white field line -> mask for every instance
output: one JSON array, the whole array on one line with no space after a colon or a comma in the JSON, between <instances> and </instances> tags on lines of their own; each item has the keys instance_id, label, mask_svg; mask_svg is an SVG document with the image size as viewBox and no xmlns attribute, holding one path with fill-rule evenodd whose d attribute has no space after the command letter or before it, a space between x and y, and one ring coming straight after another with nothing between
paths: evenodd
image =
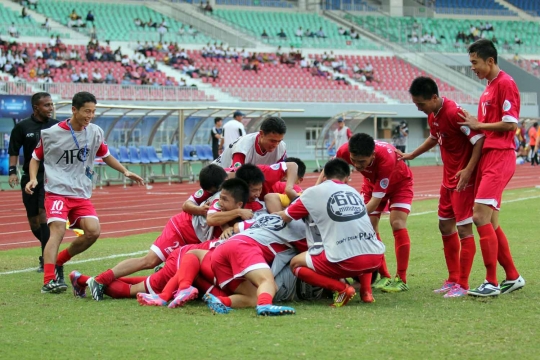
<instances>
[{"instance_id":1,"label":"white field line","mask_svg":"<svg viewBox=\"0 0 540 360\"><path fill-rule=\"evenodd\" d=\"M77 264L89 262L93 262L122 257L134 256L143 254L147 252L147 250L143 250L145 251L140 251L131 253L110 255L105 257L93 258L82 260L70 261L69 264ZM30 268L18 270L9 271L5 272L0 272L0 275L7 275L20 273L31 272L36 270L35 266L34 268ZM523 201L540 198L540 196L532 196L534 197L529 197L510 200L505 201L505 203ZM423 212L410 214L410 216L417 216L429 214L437 212L435 211L426 211L428 212Z\"/></svg>"}]
</instances>

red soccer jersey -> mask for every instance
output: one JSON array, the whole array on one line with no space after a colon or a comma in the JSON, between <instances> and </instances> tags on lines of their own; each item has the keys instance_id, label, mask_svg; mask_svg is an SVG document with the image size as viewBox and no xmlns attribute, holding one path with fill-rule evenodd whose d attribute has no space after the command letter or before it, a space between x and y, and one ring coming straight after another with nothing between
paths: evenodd
<instances>
[{"instance_id":1,"label":"red soccer jersey","mask_svg":"<svg viewBox=\"0 0 540 360\"><path fill-rule=\"evenodd\" d=\"M276 183L275 183L272 188L272 192L274 193L285 194L286 182L281 181ZM295 184L293 187L293 188L297 193L301 193L303 190L300 186Z\"/></svg>"},{"instance_id":2,"label":"red soccer jersey","mask_svg":"<svg viewBox=\"0 0 540 360\"><path fill-rule=\"evenodd\" d=\"M272 165L257 165L258 168L263 172L265 181L264 181L262 190L259 199L264 199L265 195L272 192L272 188L276 183L280 182L282 178L286 175L287 167L284 162L280 162Z\"/></svg>"},{"instance_id":3,"label":"red soccer jersey","mask_svg":"<svg viewBox=\"0 0 540 360\"><path fill-rule=\"evenodd\" d=\"M190 196L187 200L191 201L199 206L209 199L213 194L201 188Z\"/></svg>"},{"instance_id":4,"label":"red soccer jersey","mask_svg":"<svg viewBox=\"0 0 540 360\"><path fill-rule=\"evenodd\" d=\"M412 179L412 174L410 170L404 162L397 159L397 155L395 151L395 147L385 142L375 141L375 157L369 166L361 172L364 177L364 183L368 185L372 190L372 197L383 198L389 190L388 189L393 185L407 179ZM339 148L336 154L336 158L340 158L352 165L348 148L348 142Z\"/></svg>"},{"instance_id":5,"label":"red soccer jersey","mask_svg":"<svg viewBox=\"0 0 540 360\"><path fill-rule=\"evenodd\" d=\"M478 131L472 130L466 126L461 126L457 123L463 120L458 114L462 109L453 101L443 97L443 105L437 114L430 114L428 117L428 122L430 129L430 137L438 141L441 149L441 154L444 166L443 169L443 186L449 189L455 189L459 180L455 178L456 173L466 167L471 157L473 145L484 135ZM470 179L469 184L475 184L476 169Z\"/></svg>"},{"instance_id":6,"label":"red soccer jersey","mask_svg":"<svg viewBox=\"0 0 540 360\"><path fill-rule=\"evenodd\" d=\"M485 123L496 123L500 121L514 123L518 123L520 108L520 96L519 91L512 77L501 70L495 79L489 82L485 90L481 96L478 111L478 121ZM486 138L483 149L515 149L515 144L514 142L515 130L502 132L488 131L484 131Z\"/></svg>"},{"instance_id":7,"label":"red soccer jersey","mask_svg":"<svg viewBox=\"0 0 540 360\"><path fill-rule=\"evenodd\" d=\"M178 214L172 217L171 220L174 224L176 228L177 233L184 239L184 244L194 244L201 243L195 232L192 221L192 215L182 211Z\"/></svg>"}]
</instances>

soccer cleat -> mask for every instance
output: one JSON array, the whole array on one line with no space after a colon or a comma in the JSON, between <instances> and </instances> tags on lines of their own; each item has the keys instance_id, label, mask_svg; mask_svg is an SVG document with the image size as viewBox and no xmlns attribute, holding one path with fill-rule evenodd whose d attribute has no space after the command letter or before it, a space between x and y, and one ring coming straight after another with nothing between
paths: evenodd
<instances>
[{"instance_id":1,"label":"soccer cleat","mask_svg":"<svg viewBox=\"0 0 540 360\"><path fill-rule=\"evenodd\" d=\"M434 290L434 293L436 293L440 294L449 292L456 284L456 283L445 280L441 288Z\"/></svg>"},{"instance_id":2,"label":"soccer cleat","mask_svg":"<svg viewBox=\"0 0 540 360\"><path fill-rule=\"evenodd\" d=\"M458 284L457 283L442 297L446 298L450 298L463 297L467 295L468 291L469 290L464 289Z\"/></svg>"},{"instance_id":3,"label":"soccer cleat","mask_svg":"<svg viewBox=\"0 0 540 360\"><path fill-rule=\"evenodd\" d=\"M165 263L162 263L154 267L154 273L156 273L162 269L165 265Z\"/></svg>"},{"instance_id":4,"label":"soccer cleat","mask_svg":"<svg viewBox=\"0 0 540 360\"><path fill-rule=\"evenodd\" d=\"M360 298L362 302L367 303L371 303L375 302L375 298L374 300L372 293L367 291L365 292L360 292Z\"/></svg>"},{"instance_id":5,"label":"soccer cleat","mask_svg":"<svg viewBox=\"0 0 540 360\"><path fill-rule=\"evenodd\" d=\"M39 258L39 266L37 270L35 270L39 273L43 273L44 271L44 263L43 258L41 255Z\"/></svg>"},{"instance_id":6,"label":"soccer cleat","mask_svg":"<svg viewBox=\"0 0 540 360\"><path fill-rule=\"evenodd\" d=\"M86 282L94 300L98 301L102 301L103 299L104 289L104 285L101 284L96 281L94 277L90 277Z\"/></svg>"},{"instance_id":7,"label":"soccer cleat","mask_svg":"<svg viewBox=\"0 0 540 360\"><path fill-rule=\"evenodd\" d=\"M203 300L207 305L214 315L215 314L228 314L233 309L225 305L215 296L207 293L203 296Z\"/></svg>"},{"instance_id":8,"label":"soccer cleat","mask_svg":"<svg viewBox=\"0 0 540 360\"><path fill-rule=\"evenodd\" d=\"M347 285L345 289L343 291L339 292L335 292L333 297L334 301L330 306L335 307L341 307L347 304L356 294L356 293L355 289L351 286Z\"/></svg>"},{"instance_id":9,"label":"soccer cleat","mask_svg":"<svg viewBox=\"0 0 540 360\"><path fill-rule=\"evenodd\" d=\"M477 297L483 297L498 296L501 292L500 287L491 283L487 282L487 280L477 288L468 290L468 295L469 295Z\"/></svg>"},{"instance_id":10,"label":"soccer cleat","mask_svg":"<svg viewBox=\"0 0 540 360\"><path fill-rule=\"evenodd\" d=\"M69 274L70 279L73 289L73 293L75 297L79 297L83 298L86 297L86 286L79 286L77 281L78 279L81 275L81 273L75 270Z\"/></svg>"},{"instance_id":11,"label":"soccer cleat","mask_svg":"<svg viewBox=\"0 0 540 360\"><path fill-rule=\"evenodd\" d=\"M387 286L391 283L391 279L386 277L381 277L379 280L375 281L372 285L372 289L381 289Z\"/></svg>"},{"instance_id":12,"label":"soccer cleat","mask_svg":"<svg viewBox=\"0 0 540 360\"><path fill-rule=\"evenodd\" d=\"M500 293L503 294L507 294L514 291L518 290L524 287L525 286L525 282L524 278L520 275L516 280L505 280L501 282L500 287Z\"/></svg>"},{"instance_id":13,"label":"soccer cleat","mask_svg":"<svg viewBox=\"0 0 540 360\"><path fill-rule=\"evenodd\" d=\"M64 271L64 267L59 265L55 265L55 272L56 280L60 283L65 284Z\"/></svg>"},{"instance_id":14,"label":"soccer cleat","mask_svg":"<svg viewBox=\"0 0 540 360\"><path fill-rule=\"evenodd\" d=\"M272 304L268 305L257 305L256 309L257 315L262 316L276 316L291 315L295 314L295 309L291 307L281 306L270 305Z\"/></svg>"},{"instance_id":15,"label":"soccer cleat","mask_svg":"<svg viewBox=\"0 0 540 360\"><path fill-rule=\"evenodd\" d=\"M198 296L198 289L192 286L191 286L186 289L180 290L175 298L171 302L168 306L170 308L182 307L183 306L189 301L196 299Z\"/></svg>"},{"instance_id":16,"label":"soccer cleat","mask_svg":"<svg viewBox=\"0 0 540 360\"><path fill-rule=\"evenodd\" d=\"M152 294L141 293L137 293L137 301L138 301L140 305L147 306L166 306L167 302L159 297L158 295Z\"/></svg>"},{"instance_id":17,"label":"soccer cleat","mask_svg":"<svg viewBox=\"0 0 540 360\"><path fill-rule=\"evenodd\" d=\"M50 293L57 294L66 291L67 287L67 285L59 282L55 280L50 280L48 284L43 285L42 290L41 288L41 293Z\"/></svg>"},{"instance_id":18,"label":"soccer cleat","mask_svg":"<svg viewBox=\"0 0 540 360\"><path fill-rule=\"evenodd\" d=\"M408 291L409 289L408 285L399 278L399 276L396 276L394 280L390 284L380 290L384 291L382 292L389 292L394 293L399 292Z\"/></svg>"}]
</instances>

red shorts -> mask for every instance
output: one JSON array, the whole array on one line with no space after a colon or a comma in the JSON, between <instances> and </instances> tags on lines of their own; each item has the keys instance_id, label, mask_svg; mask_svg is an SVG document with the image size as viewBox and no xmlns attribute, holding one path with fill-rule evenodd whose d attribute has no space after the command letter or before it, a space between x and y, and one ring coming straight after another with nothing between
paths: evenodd
<instances>
[{"instance_id":1,"label":"red shorts","mask_svg":"<svg viewBox=\"0 0 540 360\"><path fill-rule=\"evenodd\" d=\"M500 209L502 198L502 194L506 186L511 179L515 171L516 165L516 158L514 150L510 149L503 150L489 149L483 153L481 158L480 158L475 186L475 203L485 204L491 206L496 210Z\"/></svg>"},{"instance_id":2,"label":"red shorts","mask_svg":"<svg viewBox=\"0 0 540 360\"><path fill-rule=\"evenodd\" d=\"M186 245L182 236L180 230L175 223L170 219L162 232L150 247L150 250L154 252L162 261L166 261L169 255L178 247Z\"/></svg>"},{"instance_id":3,"label":"red shorts","mask_svg":"<svg viewBox=\"0 0 540 360\"><path fill-rule=\"evenodd\" d=\"M380 217L381 213L385 211L388 201L390 205L388 210L398 210L409 214L411 210L411 206L414 195L413 188L413 183L412 179L407 179L400 182L401 183L392 184L381 201L378 207L369 215ZM364 196L364 202L367 204L372 197L373 186L364 180L361 191Z\"/></svg>"},{"instance_id":4,"label":"red shorts","mask_svg":"<svg viewBox=\"0 0 540 360\"><path fill-rule=\"evenodd\" d=\"M211 265L218 285L223 289L227 288L227 290L233 292L244 280L243 276L249 272L258 269L271 269L266 261L261 248L253 239L243 235L236 235L236 236L220 245L214 250L211 261Z\"/></svg>"},{"instance_id":5,"label":"red shorts","mask_svg":"<svg viewBox=\"0 0 540 360\"><path fill-rule=\"evenodd\" d=\"M449 189L441 185L440 192L440 196L438 208L438 212L439 220L446 220L455 219L456 223L458 226L472 223L472 219L474 202L474 186L469 186L459 192L458 191Z\"/></svg>"},{"instance_id":6,"label":"red shorts","mask_svg":"<svg viewBox=\"0 0 540 360\"><path fill-rule=\"evenodd\" d=\"M150 275L145 281L146 292L150 294L156 294L161 293L167 283L176 273L179 267L182 255L191 249L189 246L184 246L177 251L173 251L169 255L167 259L163 268L157 272Z\"/></svg>"},{"instance_id":7,"label":"red shorts","mask_svg":"<svg viewBox=\"0 0 540 360\"><path fill-rule=\"evenodd\" d=\"M383 259L383 254L377 255L370 254L368 255L359 255L337 263L330 262L326 257L325 250L321 254L315 255L306 254L306 258L307 266L319 274L336 279L359 276L365 273L372 272L379 268Z\"/></svg>"},{"instance_id":8,"label":"red shorts","mask_svg":"<svg viewBox=\"0 0 540 360\"><path fill-rule=\"evenodd\" d=\"M99 221L97 214L90 200L81 198L72 197L68 197L51 193L45 193L45 206L47 218L47 224L56 221L60 221L65 222L69 220L71 228L77 227L79 219L84 218L94 218Z\"/></svg>"}]
</instances>

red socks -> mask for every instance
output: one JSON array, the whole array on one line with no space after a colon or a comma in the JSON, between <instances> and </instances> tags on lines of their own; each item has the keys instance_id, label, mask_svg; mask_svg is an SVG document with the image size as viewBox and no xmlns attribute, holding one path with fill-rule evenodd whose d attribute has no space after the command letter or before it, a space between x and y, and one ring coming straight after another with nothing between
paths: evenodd
<instances>
[{"instance_id":1,"label":"red socks","mask_svg":"<svg viewBox=\"0 0 540 360\"><path fill-rule=\"evenodd\" d=\"M261 293L258 297L257 301L257 305L270 305L272 304L273 296L268 293Z\"/></svg>"},{"instance_id":2,"label":"red socks","mask_svg":"<svg viewBox=\"0 0 540 360\"><path fill-rule=\"evenodd\" d=\"M86 283L90 276L80 274L82 275L77 279L77 283L78 285L83 287L87 285Z\"/></svg>"},{"instance_id":3,"label":"red socks","mask_svg":"<svg viewBox=\"0 0 540 360\"><path fill-rule=\"evenodd\" d=\"M506 274L506 280L515 280L520 276L515 266L510 252L509 245L508 241L500 225L495 232L497 237L498 243L498 248L497 259L498 261L504 269Z\"/></svg>"},{"instance_id":4,"label":"red socks","mask_svg":"<svg viewBox=\"0 0 540 360\"><path fill-rule=\"evenodd\" d=\"M58 254L56 262L56 265L61 266L71 259L71 255L69 254L68 249L64 249Z\"/></svg>"},{"instance_id":5,"label":"red socks","mask_svg":"<svg viewBox=\"0 0 540 360\"><path fill-rule=\"evenodd\" d=\"M475 240L473 235L471 235L462 239L461 240L461 249L459 262L460 268L459 272L460 274L458 284L464 289L469 289L469 282L468 284L469 276L471 271L476 250Z\"/></svg>"},{"instance_id":6,"label":"red socks","mask_svg":"<svg viewBox=\"0 0 540 360\"><path fill-rule=\"evenodd\" d=\"M178 276L178 289L182 290L192 286L194 280L197 276L199 272L200 268L200 263L198 258L195 254L187 253L182 256L179 268L177 272Z\"/></svg>"},{"instance_id":7,"label":"red socks","mask_svg":"<svg viewBox=\"0 0 540 360\"><path fill-rule=\"evenodd\" d=\"M381 265L378 270L381 278L385 277L388 278L392 278L392 277L389 272L387 266L384 254L383 255L382 261ZM381 238L379 233L376 234L378 240L382 242Z\"/></svg>"},{"instance_id":8,"label":"red socks","mask_svg":"<svg viewBox=\"0 0 540 360\"><path fill-rule=\"evenodd\" d=\"M230 298L231 297L225 296L217 296L217 297L225 306L230 307L232 306L232 302ZM272 299L271 297L270 302L271 304ZM261 295L263 295L262 293Z\"/></svg>"},{"instance_id":9,"label":"red socks","mask_svg":"<svg viewBox=\"0 0 540 360\"><path fill-rule=\"evenodd\" d=\"M345 290L347 285L337 280L318 274L314 271L306 267L297 267L294 271L294 275L303 281L312 285L317 286L333 291L337 291L339 292Z\"/></svg>"},{"instance_id":10,"label":"red socks","mask_svg":"<svg viewBox=\"0 0 540 360\"><path fill-rule=\"evenodd\" d=\"M371 273L365 273L367 274L363 274L359 277L360 287L360 293L362 294L369 293L371 294L372 293L371 284Z\"/></svg>"},{"instance_id":11,"label":"red socks","mask_svg":"<svg viewBox=\"0 0 540 360\"><path fill-rule=\"evenodd\" d=\"M95 280L99 283L107 286L115 280L115 276L112 270L110 269L108 269L108 270L102 273L95 278Z\"/></svg>"},{"instance_id":12,"label":"red socks","mask_svg":"<svg viewBox=\"0 0 540 360\"><path fill-rule=\"evenodd\" d=\"M447 281L455 283L459 282L460 268L460 241L458 233L454 232L453 234L447 235L442 235L443 244L444 248L444 254L448 270L449 276Z\"/></svg>"},{"instance_id":13,"label":"red socks","mask_svg":"<svg viewBox=\"0 0 540 360\"><path fill-rule=\"evenodd\" d=\"M51 281L49 280L53 280L56 278L55 271L55 265L50 263L49 264L45 263L44 266L44 284L47 284Z\"/></svg>"},{"instance_id":14,"label":"red socks","mask_svg":"<svg viewBox=\"0 0 540 360\"><path fill-rule=\"evenodd\" d=\"M497 236L493 227L491 223L483 225L476 228L480 236L480 245L482 253L484 264L486 268L486 280L494 285L498 285L497 274L498 241Z\"/></svg>"},{"instance_id":15,"label":"red socks","mask_svg":"<svg viewBox=\"0 0 540 360\"><path fill-rule=\"evenodd\" d=\"M406 278L406 274L408 267L410 252L410 240L407 229L401 229L393 232L395 240L395 248L397 263L397 274L403 282L407 282Z\"/></svg>"},{"instance_id":16,"label":"red socks","mask_svg":"<svg viewBox=\"0 0 540 360\"><path fill-rule=\"evenodd\" d=\"M104 292L104 293L113 298L118 299L125 298L129 298L131 297L130 290L131 285L119 280L114 280L114 281L109 284L109 285L105 287Z\"/></svg>"},{"instance_id":17,"label":"red socks","mask_svg":"<svg viewBox=\"0 0 540 360\"><path fill-rule=\"evenodd\" d=\"M178 288L178 280L181 272L177 272L167 283L160 294L158 294L161 299L168 302L172 300L173 298L173 294Z\"/></svg>"}]
</instances>

